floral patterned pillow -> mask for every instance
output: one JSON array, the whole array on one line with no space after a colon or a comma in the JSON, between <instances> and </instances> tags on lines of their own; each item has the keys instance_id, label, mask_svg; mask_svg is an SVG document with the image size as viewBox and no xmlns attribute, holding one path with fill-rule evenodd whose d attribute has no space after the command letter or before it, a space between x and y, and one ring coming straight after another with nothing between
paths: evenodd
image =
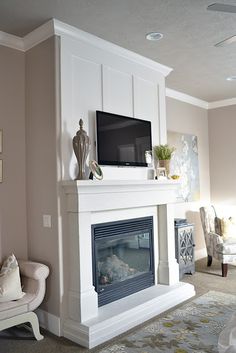
<instances>
[{"instance_id":1,"label":"floral patterned pillow","mask_svg":"<svg viewBox=\"0 0 236 353\"><path fill-rule=\"evenodd\" d=\"M21 283L19 268L17 261L14 255L15 254L12 254L5 260L2 266L0 273L0 303L15 300L22 298L25 294L22 290Z\"/></svg>"},{"instance_id":2,"label":"floral patterned pillow","mask_svg":"<svg viewBox=\"0 0 236 353\"><path fill-rule=\"evenodd\" d=\"M11 254L4 262L1 268L0 275L1 276L9 272L13 269L17 268L18 267L18 263L14 254Z\"/></svg>"}]
</instances>

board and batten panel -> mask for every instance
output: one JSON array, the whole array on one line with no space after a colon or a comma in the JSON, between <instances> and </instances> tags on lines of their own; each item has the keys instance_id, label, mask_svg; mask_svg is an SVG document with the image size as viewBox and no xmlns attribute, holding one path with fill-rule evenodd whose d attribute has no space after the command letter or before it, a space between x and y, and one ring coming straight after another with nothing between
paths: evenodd
<instances>
[{"instance_id":1,"label":"board and batten panel","mask_svg":"<svg viewBox=\"0 0 236 353\"><path fill-rule=\"evenodd\" d=\"M141 118L153 122L153 117L157 116L151 106L156 103L156 97L149 87L153 88L154 84L151 82L139 79L147 84L143 89L146 95L143 98L147 102L140 103L141 109L137 109L137 113L140 111L140 114L136 114L134 110L135 93L137 93L137 100L140 100L141 93L139 96L141 90L134 91L134 78L132 74L128 74L114 69L110 67L104 66L103 69L103 110L108 112L136 118ZM140 179L147 179L147 169L140 167L125 167L103 166L104 179L112 179L116 178L121 179L129 179L130 177ZM146 96L149 98L146 100Z\"/></svg>"},{"instance_id":2,"label":"board and batten panel","mask_svg":"<svg viewBox=\"0 0 236 353\"><path fill-rule=\"evenodd\" d=\"M162 129L166 130L165 121L165 112L162 108L164 103L160 101L164 96L160 93L165 91L165 80L163 75L159 72L145 65L133 61L127 57L117 55L97 47L91 43L81 40L73 40L66 35L61 37L61 107L62 123L61 150L62 172L62 179L66 180L75 178L77 169L77 162L74 156L72 145L72 139L79 127L79 118L82 117L84 121L84 128L91 139L91 146L88 160L95 159L94 131L96 110L102 110L151 121L152 125L152 138L153 144L159 143L160 138L158 135L160 131L159 125L162 124ZM127 167L121 168L108 166L103 168L104 179L147 179L149 172L146 168L136 168Z\"/></svg>"},{"instance_id":3,"label":"board and batten panel","mask_svg":"<svg viewBox=\"0 0 236 353\"><path fill-rule=\"evenodd\" d=\"M131 117L133 116L133 82L132 75L114 69L110 67L104 65L103 68L103 111L110 112Z\"/></svg>"},{"instance_id":4,"label":"board and batten panel","mask_svg":"<svg viewBox=\"0 0 236 353\"><path fill-rule=\"evenodd\" d=\"M70 86L67 92L68 96L67 98L70 103L70 116L64 116L62 128L63 150L64 155L62 159L64 161L68 161L68 164L63 166L63 179L73 179L77 176L78 170L77 160L76 159L73 151L72 142L73 137L79 129L79 121L81 117L84 123L83 127L90 139L91 144L90 149L90 159L95 159L95 112L102 109L102 69L100 64L73 55L71 58L70 73ZM67 156L71 156L70 160Z\"/></svg>"},{"instance_id":5,"label":"board and batten panel","mask_svg":"<svg viewBox=\"0 0 236 353\"><path fill-rule=\"evenodd\" d=\"M129 74L104 65L103 68L103 109L104 111L122 115L130 117L134 117L133 106L133 78L132 74ZM103 169L104 179L129 179L132 174L136 174L138 178L146 177L142 175L147 172L143 168L121 167L117 168L116 166L103 166L102 169Z\"/></svg>"},{"instance_id":6,"label":"board and batten panel","mask_svg":"<svg viewBox=\"0 0 236 353\"><path fill-rule=\"evenodd\" d=\"M136 76L134 79L134 116L139 119L148 120L152 122L152 144L154 145L159 143L159 96L158 85L156 82L148 81Z\"/></svg>"}]
</instances>

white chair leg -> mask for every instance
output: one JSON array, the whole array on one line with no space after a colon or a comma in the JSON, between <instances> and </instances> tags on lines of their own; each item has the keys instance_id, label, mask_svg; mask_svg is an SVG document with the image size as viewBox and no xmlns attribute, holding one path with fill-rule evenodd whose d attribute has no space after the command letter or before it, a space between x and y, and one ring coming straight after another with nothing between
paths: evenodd
<instances>
[{"instance_id":1,"label":"white chair leg","mask_svg":"<svg viewBox=\"0 0 236 353\"><path fill-rule=\"evenodd\" d=\"M40 334L39 325L38 317L37 316L34 312L31 312L27 314L30 314L30 320L27 322L30 322L35 337L38 341L43 339L44 337L44 336Z\"/></svg>"},{"instance_id":2,"label":"white chair leg","mask_svg":"<svg viewBox=\"0 0 236 353\"><path fill-rule=\"evenodd\" d=\"M40 333L39 328L39 324L37 315L33 312L29 312L20 315L14 316L14 317L3 320L0 321L0 331L14 326L22 324L28 322L31 324L34 335L37 340L41 340L44 338Z\"/></svg>"}]
</instances>

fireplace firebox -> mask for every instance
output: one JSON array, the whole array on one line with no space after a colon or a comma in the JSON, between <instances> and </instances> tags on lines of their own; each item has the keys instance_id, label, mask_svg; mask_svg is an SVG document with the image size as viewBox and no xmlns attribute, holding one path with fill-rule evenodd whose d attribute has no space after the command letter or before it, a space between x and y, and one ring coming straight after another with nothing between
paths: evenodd
<instances>
[{"instance_id":1,"label":"fireplace firebox","mask_svg":"<svg viewBox=\"0 0 236 353\"><path fill-rule=\"evenodd\" d=\"M93 269L93 283L98 294L98 306L104 305L154 285L153 241L153 217L144 217L142 218L132 219L113 222L103 223L92 225Z\"/></svg>"}]
</instances>

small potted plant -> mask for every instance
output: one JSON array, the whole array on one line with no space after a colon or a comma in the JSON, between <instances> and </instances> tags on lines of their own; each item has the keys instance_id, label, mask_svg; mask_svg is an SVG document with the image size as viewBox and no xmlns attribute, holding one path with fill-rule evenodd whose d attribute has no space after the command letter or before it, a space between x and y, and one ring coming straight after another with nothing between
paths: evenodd
<instances>
[{"instance_id":1,"label":"small potted plant","mask_svg":"<svg viewBox=\"0 0 236 353\"><path fill-rule=\"evenodd\" d=\"M171 147L167 144L163 145L157 145L153 147L153 150L154 158L158 161L159 167L163 167L167 170L166 171L167 176L169 176L170 171L170 167L169 166L172 155L172 154L175 150L175 147Z\"/></svg>"}]
</instances>

